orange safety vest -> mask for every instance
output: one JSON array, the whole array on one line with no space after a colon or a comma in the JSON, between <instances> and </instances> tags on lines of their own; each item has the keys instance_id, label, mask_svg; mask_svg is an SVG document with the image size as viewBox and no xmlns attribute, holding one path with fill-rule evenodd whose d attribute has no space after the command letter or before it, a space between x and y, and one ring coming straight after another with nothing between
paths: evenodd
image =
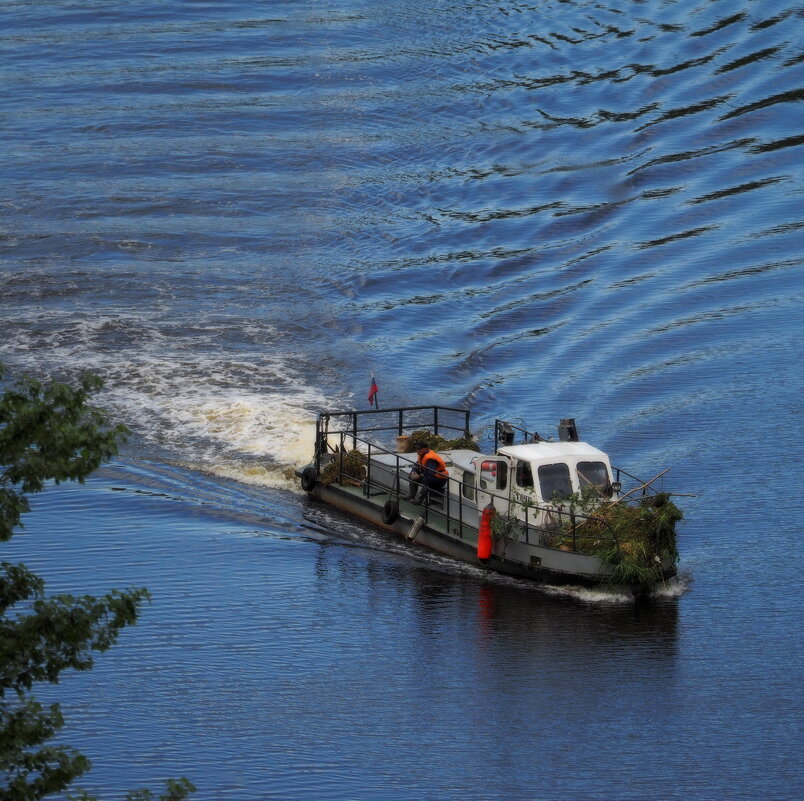
<instances>
[{"instance_id":1,"label":"orange safety vest","mask_svg":"<svg viewBox=\"0 0 804 801\"><path fill-rule=\"evenodd\" d=\"M438 468L434 471L436 477L446 479L449 477L445 462L435 451L428 449L424 456L418 458L418 463L423 469L427 461L434 459L438 464Z\"/></svg>"}]
</instances>

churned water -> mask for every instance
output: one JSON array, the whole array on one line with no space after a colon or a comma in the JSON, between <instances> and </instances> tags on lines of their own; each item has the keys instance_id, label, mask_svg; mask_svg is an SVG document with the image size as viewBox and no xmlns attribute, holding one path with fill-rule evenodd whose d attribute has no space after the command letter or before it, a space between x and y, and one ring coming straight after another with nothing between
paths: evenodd
<instances>
[{"instance_id":1,"label":"churned water","mask_svg":"<svg viewBox=\"0 0 804 801\"><path fill-rule=\"evenodd\" d=\"M106 379L100 403L135 432L121 457L82 487L49 487L2 555L40 570L51 591L96 592L133 585L150 587L154 601L91 673L72 675L40 697L62 700L68 722L62 736L94 761L84 786L110 798L169 776L188 775L204 799L540 799L796 799L801 797L801 470L802 148L804 137L801 5L773 0L494 0L295 0L208 2L5 1L1 8L0 358L10 374L69 379L89 369ZM643 607L613 595L537 588L419 552L308 502L285 469L308 460L319 408L364 407L373 369L383 405L430 403L471 406L477 432L500 415L550 434L559 417L575 416L583 436L640 476L670 467L664 487L684 493L680 580Z\"/></svg>"}]
</instances>

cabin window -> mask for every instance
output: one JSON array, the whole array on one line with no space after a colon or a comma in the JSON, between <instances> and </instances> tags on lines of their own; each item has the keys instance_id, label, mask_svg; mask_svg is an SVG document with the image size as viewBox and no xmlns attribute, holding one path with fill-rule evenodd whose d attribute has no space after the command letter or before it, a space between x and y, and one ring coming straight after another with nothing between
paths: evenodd
<instances>
[{"instance_id":1,"label":"cabin window","mask_svg":"<svg viewBox=\"0 0 804 801\"><path fill-rule=\"evenodd\" d=\"M462 493L463 497L471 501L474 501L476 497L475 482L475 476L473 472L468 471L464 471L463 474Z\"/></svg>"},{"instance_id":2,"label":"cabin window","mask_svg":"<svg viewBox=\"0 0 804 801\"><path fill-rule=\"evenodd\" d=\"M533 476L530 462L521 460L518 460L516 464L515 482L518 487L529 489L533 489L534 485Z\"/></svg>"},{"instance_id":3,"label":"cabin window","mask_svg":"<svg viewBox=\"0 0 804 801\"><path fill-rule=\"evenodd\" d=\"M505 489L507 485L507 475L508 465L506 461L489 460L485 459L481 461L480 479L479 484L481 489L486 490L498 490Z\"/></svg>"},{"instance_id":4,"label":"cabin window","mask_svg":"<svg viewBox=\"0 0 804 801\"><path fill-rule=\"evenodd\" d=\"M577 472L581 489L592 485L600 490L605 490L609 483L609 477L606 465L602 462L579 462L577 465Z\"/></svg>"},{"instance_id":5,"label":"cabin window","mask_svg":"<svg viewBox=\"0 0 804 801\"><path fill-rule=\"evenodd\" d=\"M538 473L541 495L545 501L550 501L557 497L562 499L570 496L573 492L570 477L569 467L564 463L555 463L557 464L541 465L538 469Z\"/></svg>"}]
</instances>

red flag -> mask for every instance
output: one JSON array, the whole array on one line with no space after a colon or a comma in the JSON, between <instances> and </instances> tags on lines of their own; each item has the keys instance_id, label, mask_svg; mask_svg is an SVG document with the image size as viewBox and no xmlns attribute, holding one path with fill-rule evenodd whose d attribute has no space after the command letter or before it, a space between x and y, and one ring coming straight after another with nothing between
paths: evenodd
<instances>
[{"instance_id":1,"label":"red flag","mask_svg":"<svg viewBox=\"0 0 804 801\"><path fill-rule=\"evenodd\" d=\"M369 405L374 405L379 408L377 396L379 390L374 375L372 374L370 390L369 389L368 399Z\"/></svg>"}]
</instances>

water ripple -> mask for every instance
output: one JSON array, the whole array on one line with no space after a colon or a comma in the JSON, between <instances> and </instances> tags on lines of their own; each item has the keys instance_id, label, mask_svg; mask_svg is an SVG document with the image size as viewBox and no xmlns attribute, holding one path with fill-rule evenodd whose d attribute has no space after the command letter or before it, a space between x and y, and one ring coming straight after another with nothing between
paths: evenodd
<instances>
[{"instance_id":1,"label":"water ripple","mask_svg":"<svg viewBox=\"0 0 804 801\"><path fill-rule=\"evenodd\" d=\"M663 790L669 799L693 797L704 786L723 799L782 798L795 783L795 676L773 655L789 653L790 545L801 525L773 499L773 487L788 486L793 424L800 398L801 214L801 8L786 1L592 3L576 0L511 0L273 3L10 2L3 4L0 200L0 354L10 373L72 378L89 368L107 380L101 403L135 431L125 458L104 490L62 488L41 498L43 550L29 554L59 588L140 581L155 590L155 604L120 652L79 682L103 708L79 700L70 712L96 762L99 796L152 782L154 771L192 776L207 798L512 798L588 798L608 786L630 801ZM500 415L536 424L576 414L585 434L640 470L668 464L692 498L681 553L695 579L679 604L672 588L648 616L561 595L538 596L439 560L428 562L304 501L287 467L310 458L315 414L320 407L364 406L371 369L380 381L382 404L468 401L480 431ZM471 760L491 742L505 742L506 761ZM728 542L751 559L723 559ZM789 710L772 722L755 707ZM763 740L732 736L731 731L763 731ZM712 499L733 499L728 516ZM553 756L534 763L533 747ZM763 651L761 666L745 642Z\"/></svg>"}]
</instances>

